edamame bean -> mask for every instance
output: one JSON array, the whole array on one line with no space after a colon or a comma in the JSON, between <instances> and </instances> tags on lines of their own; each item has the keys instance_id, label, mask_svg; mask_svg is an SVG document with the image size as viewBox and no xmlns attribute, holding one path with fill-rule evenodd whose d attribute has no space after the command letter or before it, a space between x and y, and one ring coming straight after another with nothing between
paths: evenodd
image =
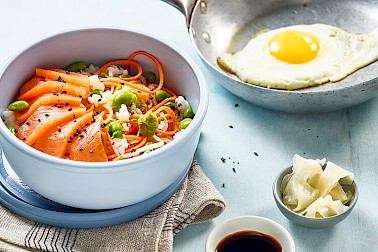
<instances>
[{"instance_id":1,"label":"edamame bean","mask_svg":"<svg viewBox=\"0 0 378 252\"><path fill-rule=\"evenodd\" d=\"M111 137L114 138L122 139L123 138L123 134L122 131L115 131L112 135Z\"/></svg>"},{"instance_id":2,"label":"edamame bean","mask_svg":"<svg viewBox=\"0 0 378 252\"><path fill-rule=\"evenodd\" d=\"M8 129L13 135L16 135L17 133L17 129L15 127L11 126L9 126Z\"/></svg>"},{"instance_id":3,"label":"edamame bean","mask_svg":"<svg viewBox=\"0 0 378 252\"><path fill-rule=\"evenodd\" d=\"M129 76L125 74L119 74L118 77L121 78L128 78Z\"/></svg>"},{"instance_id":4,"label":"edamame bean","mask_svg":"<svg viewBox=\"0 0 378 252\"><path fill-rule=\"evenodd\" d=\"M104 92L103 91L99 89L96 89L92 91L92 94L96 94L101 96L102 97Z\"/></svg>"},{"instance_id":5,"label":"edamame bean","mask_svg":"<svg viewBox=\"0 0 378 252\"><path fill-rule=\"evenodd\" d=\"M177 104L174 102L168 101L170 102L165 103L165 106L172 107L177 107Z\"/></svg>"},{"instance_id":6,"label":"edamame bean","mask_svg":"<svg viewBox=\"0 0 378 252\"><path fill-rule=\"evenodd\" d=\"M192 119L190 118L187 118L183 119L183 120L179 122L178 127L180 130L185 129L187 128L192 121Z\"/></svg>"},{"instance_id":7,"label":"edamame bean","mask_svg":"<svg viewBox=\"0 0 378 252\"><path fill-rule=\"evenodd\" d=\"M111 105L113 109L118 109L120 108L122 104L126 104L124 105L129 106L135 101L135 94L129 91L125 91L116 95L112 100Z\"/></svg>"},{"instance_id":8,"label":"edamame bean","mask_svg":"<svg viewBox=\"0 0 378 252\"><path fill-rule=\"evenodd\" d=\"M122 126L120 122L111 122L107 127L108 135L112 138L123 138L122 130Z\"/></svg>"},{"instance_id":9,"label":"edamame bean","mask_svg":"<svg viewBox=\"0 0 378 252\"><path fill-rule=\"evenodd\" d=\"M76 62L72 64L67 67L66 70L72 72L79 72L81 70L85 70L86 68L86 64L82 62Z\"/></svg>"},{"instance_id":10,"label":"edamame bean","mask_svg":"<svg viewBox=\"0 0 378 252\"><path fill-rule=\"evenodd\" d=\"M186 108L183 113L183 117L186 118L192 118L190 119L194 118L194 114L192 108L188 107L190 108Z\"/></svg>"},{"instance_id":11,"label":"edamame bean","mask_svg":"<svg viewBox=\"0 0 378 252\"><path fill-rule=\"evenodd\" d=\"M156 83L156 74L152 72L148 72L145 77L146 78L146 82L147 84L151 84Z\"/></svg>"},{"instance_id":12,"label":"edamame bean","mask_svg":"<svg viewBox=\"0 0 378 252\"><path fill-rule=\"evenodd\" d=\"M155 114L150 111L145 114L140 116L138 120L138 125L140 134L150 137L153 136L158 128L159 122L158 118Z\"/></svg>"},{"instance_id":13,"label":"edamame bean","mask_svg":"<svg viewBox=\"0 0 378 252\"><path fill-rule=\"evenodd\" d=\"M107 73L105 72L101 72L98 76L102 78L103 78L107 77Z\"/></svg>"},{"instance_id":14,"label":"edamame bean","mask_svg":"<svg viewBox=\"0 0 378 252\"><path fill-rule=\"evenodd\" d=\"M163 101L165 99L169 97L170 97L172 96L165 91L163 90L158 90L155 95L156 99L157 102L159 103Z\"/></svg>"},{"instance_id":15,"label":"edamame bean","mask_svg":"<svg viewBox=\"0 0 378 252\"><path fill-rule=\"evenodd\" d=\"M26 101L20 100L18 101L12 102L8 107L9 110L13 111L18 112L26 110L29 106L29 105Z\"/></svg>"},{"instance_id":16,"label":"edamame bean","mask_svg":"<svg viewBox=\"0 0 378 252\"><path fill-rule=\"evenodd\" d=\"M108 127L108 132L111 132L112 133L116 131L122 131L122 126L120 122L113 122L109 124Z\"/></svg>"}]
</instances>

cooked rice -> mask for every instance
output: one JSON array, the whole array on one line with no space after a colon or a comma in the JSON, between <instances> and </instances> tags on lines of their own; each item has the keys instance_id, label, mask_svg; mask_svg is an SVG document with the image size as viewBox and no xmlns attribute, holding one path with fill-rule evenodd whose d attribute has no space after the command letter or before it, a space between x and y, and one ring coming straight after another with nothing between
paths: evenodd
<instances>
[{"instance_id":1,"label":"cooked rice","mask_svg":"<svg viewBox=\"0 0 378 252\"><path fill-rule=\"evenodd\" d=\"M101 82L100 81L98 77L98 75L91 75L93 76L89 76L90 85L92 86L92 90L97 90L95 89L103 91L105 90L105 85Z\"/></svg>"},{"instance_id":2,"label":"cooked rice","mask_svg":"<svg viewBox=\"0 0 378 252\"><path fill-rule=\"evenodd\" d=\"M110 138L111 143L114 151L117 156L124 155L125 153L126 148L128 147L128 143L126 139L127 138L118 139L120 138Z\"/></svg>"},{"instance_id":3,"label":"cooked rice","mask_svg":"<svg viewBox=\"0 0 378 252\"><path fill-rule=\"evenodd\" d=\"M111 66L107 68L108 72L108 76L111 77L116 77L121 74L128 75L128 71L127 70L122 68L123 67L115 66Z\"/></svg>"},{"instance_id":4,"label":"cooked rice","mask_svg":"<svg viewBox=\"0 0 378 252\"><path fill-rule=\"evenodd\" d=\"M130 114L128 110L126 105L124 104L122 104L118 112L116 112L116 118L120 120L125 121L129 120L130 116Z\"/></svg>"}]
</instances>

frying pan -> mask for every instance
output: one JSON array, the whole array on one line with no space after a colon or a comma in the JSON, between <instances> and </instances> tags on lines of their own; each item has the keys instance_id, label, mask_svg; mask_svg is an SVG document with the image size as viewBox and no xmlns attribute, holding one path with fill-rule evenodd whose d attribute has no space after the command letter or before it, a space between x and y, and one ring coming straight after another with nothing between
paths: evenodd
<instances>
[{"instance_id":1,"label":"frying pan","mask_svg":"<svg viewBox=\"0 0 378 252\"><path fill-rule=\"evenodd\" d=\"M213 76L216 82L234 94L253 104L273 110L297 113L322 112L336 110L356 105L377 96L378 92L378 62L373 63L357 71L341 81L293 91L270 89L252 85L240 81L237 77L222 70L218 65L216 59L225 52L235 52L243 48L254 34L264 29L271 29L298 24L305 24L322 23L336 26L354 33L368 33L378 26L378 0L290 0L284 1L274 0L162 0L180 10L186 17L187 27L194 46L208 70Z\"/></svg>"}]
</instances>

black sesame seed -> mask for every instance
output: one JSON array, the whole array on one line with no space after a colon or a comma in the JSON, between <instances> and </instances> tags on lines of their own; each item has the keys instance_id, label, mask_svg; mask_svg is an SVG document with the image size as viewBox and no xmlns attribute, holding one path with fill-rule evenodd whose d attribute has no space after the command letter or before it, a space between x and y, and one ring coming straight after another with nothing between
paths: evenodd
<instances>
[{"instance_id":1,"label":"black sesame seed","mask_svg":"<svg viewBox=\"0 0 378 252\"><path fill-rule=\"evenodd\" d=\"M65 106L69 106L69 103L65 103Z\"/></svg>"},{"instance_id":2,"label":"black sesame seed","mask_svg":"<svg viewBox=\"0 0 378 252\"><path fill-rule=\"evenodd\" d=\"M65 80L64 80L59 76L57 80L57 81L61 82L65 82Z\"/></svg>"},{"instance_id":3,"label":"black sesame seed","mask_svg":"<svg viewBox=\"0 0 378 252\"><path fill-rule=\"evenodd\" d=\"M41 122L41 119L38 119L38 122Z\"/></svg>"},{"instance_id":4,"label":"black sesame seed","mask_svg":"<svg viewBox=\"0 0 378 252\"><path fill-rule=\"evenodd\" d=\"M49 117L49 114L45 114L45 117Z\"/></svg>"},{"instance_id":5,"label":"black sesame seed","mask_svg":"<svg viewBox=\"0 0 378 252\"><path fill-rule=\"evenodd\" d=\"M27 138L22 138L23 141L27 140L25 139Z\"/></svg>"},{"instance_id":6,"label":"black sesame seed","mask_svg":"<svg viewBox=\"0 0 378 252\"><path fill-rule=\"evenodd\" d=\"M255 157L256 156L259 156L257 152L254 152Z\"/></svg>"},{"instance_id":7,"label":"black sesame seed","mask_svg":"<svg viewBox=\"0 0 378 252\"><path fill-rule=\"evenodd\" d=\"M79 149L79 151L83 151L83 149Z\"/></svg>"},{"instance_id":8,"label":"black sesame seed","mask_svg":"<svg viewBox=\"0 0 378 252\"><path fill-rule=\"evenodd\" d=\"M29 122L25 122L26 126L27 125L31 124Z\"/></svg>"},{"instance_id":9,"label":"black sesame seed","mask_svg":"<svg viewBox=\"0 0 378 252\"><path fill-rule=\"evenodd\" d=\"M233 128L233 126L231 125L229 125L229 128Z\"/></svg>"},{"instance_id":10,"label":"black sesame seed","mask_svg":"<svg viewBox=\"0 0 378 252\"><path fill-rule=\"evenodd\" d=\"M89 153L92 154L93 152L93 150L90 150Z\"/></svg>"},{"instance_id":11,"label":"black sesame seed","mask_svg":"<svg viewBox=\"0 0 378 252\"><path fill-rule=\"evenodd\" d=\"M237 107L240 105L238 104L233 105L236 107Z\"/></svg>"},{"instance_id":12,"label":"black sesame seed","mask_svg":"<svg viewBox=\"0 0 378 252\"><path fill-rule=\"evenodd\" d=\"M226 161L226 159L222 157L221 160L224 164Z\"/></svg>"},{"instance_id":13,"label":"black sesame seed","mask_svg":"<svg viewBox=\"0 0 378 252\"><path fill-rule=\"evenodd\" d=\"M236 172L235 168L232 168L232 170L235 174Z\"/></svg>"},{"instance_id":14,"label":"black sesame seed","mask_svg":"<svg viewBox=\"0 0 378 252\"><path fill-rule=\"evenodd\" d=\"M68 92L65 90L64 90L60 93L65 94Z\"/></svg>"}]
</instances>

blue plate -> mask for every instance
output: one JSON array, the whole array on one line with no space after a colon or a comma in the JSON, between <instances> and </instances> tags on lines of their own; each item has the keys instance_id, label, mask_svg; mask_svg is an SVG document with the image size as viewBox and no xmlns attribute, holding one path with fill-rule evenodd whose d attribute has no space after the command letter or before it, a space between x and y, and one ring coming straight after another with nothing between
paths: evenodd
<instances>
[{"instance_id":1,"label":"blue plate","mask_svg":"<svg viewBox=\"0 0 378 252\"><path fill-rule=\"evenodd\" d=\"M180 186L186 177L190 167L190 164L174 183L164 190L156 195L142 202L121 208L106 210L93 210L74 208L57 203L45 198L33 191L19 179L11 169L7 161L3 159L4 155L0 155L0 203L13 212L30 220L38 222L43 224L67 228L96 228L120 224L140 217L148 213L158 207L172 196Z\"/></svg>"}]
</instances>

